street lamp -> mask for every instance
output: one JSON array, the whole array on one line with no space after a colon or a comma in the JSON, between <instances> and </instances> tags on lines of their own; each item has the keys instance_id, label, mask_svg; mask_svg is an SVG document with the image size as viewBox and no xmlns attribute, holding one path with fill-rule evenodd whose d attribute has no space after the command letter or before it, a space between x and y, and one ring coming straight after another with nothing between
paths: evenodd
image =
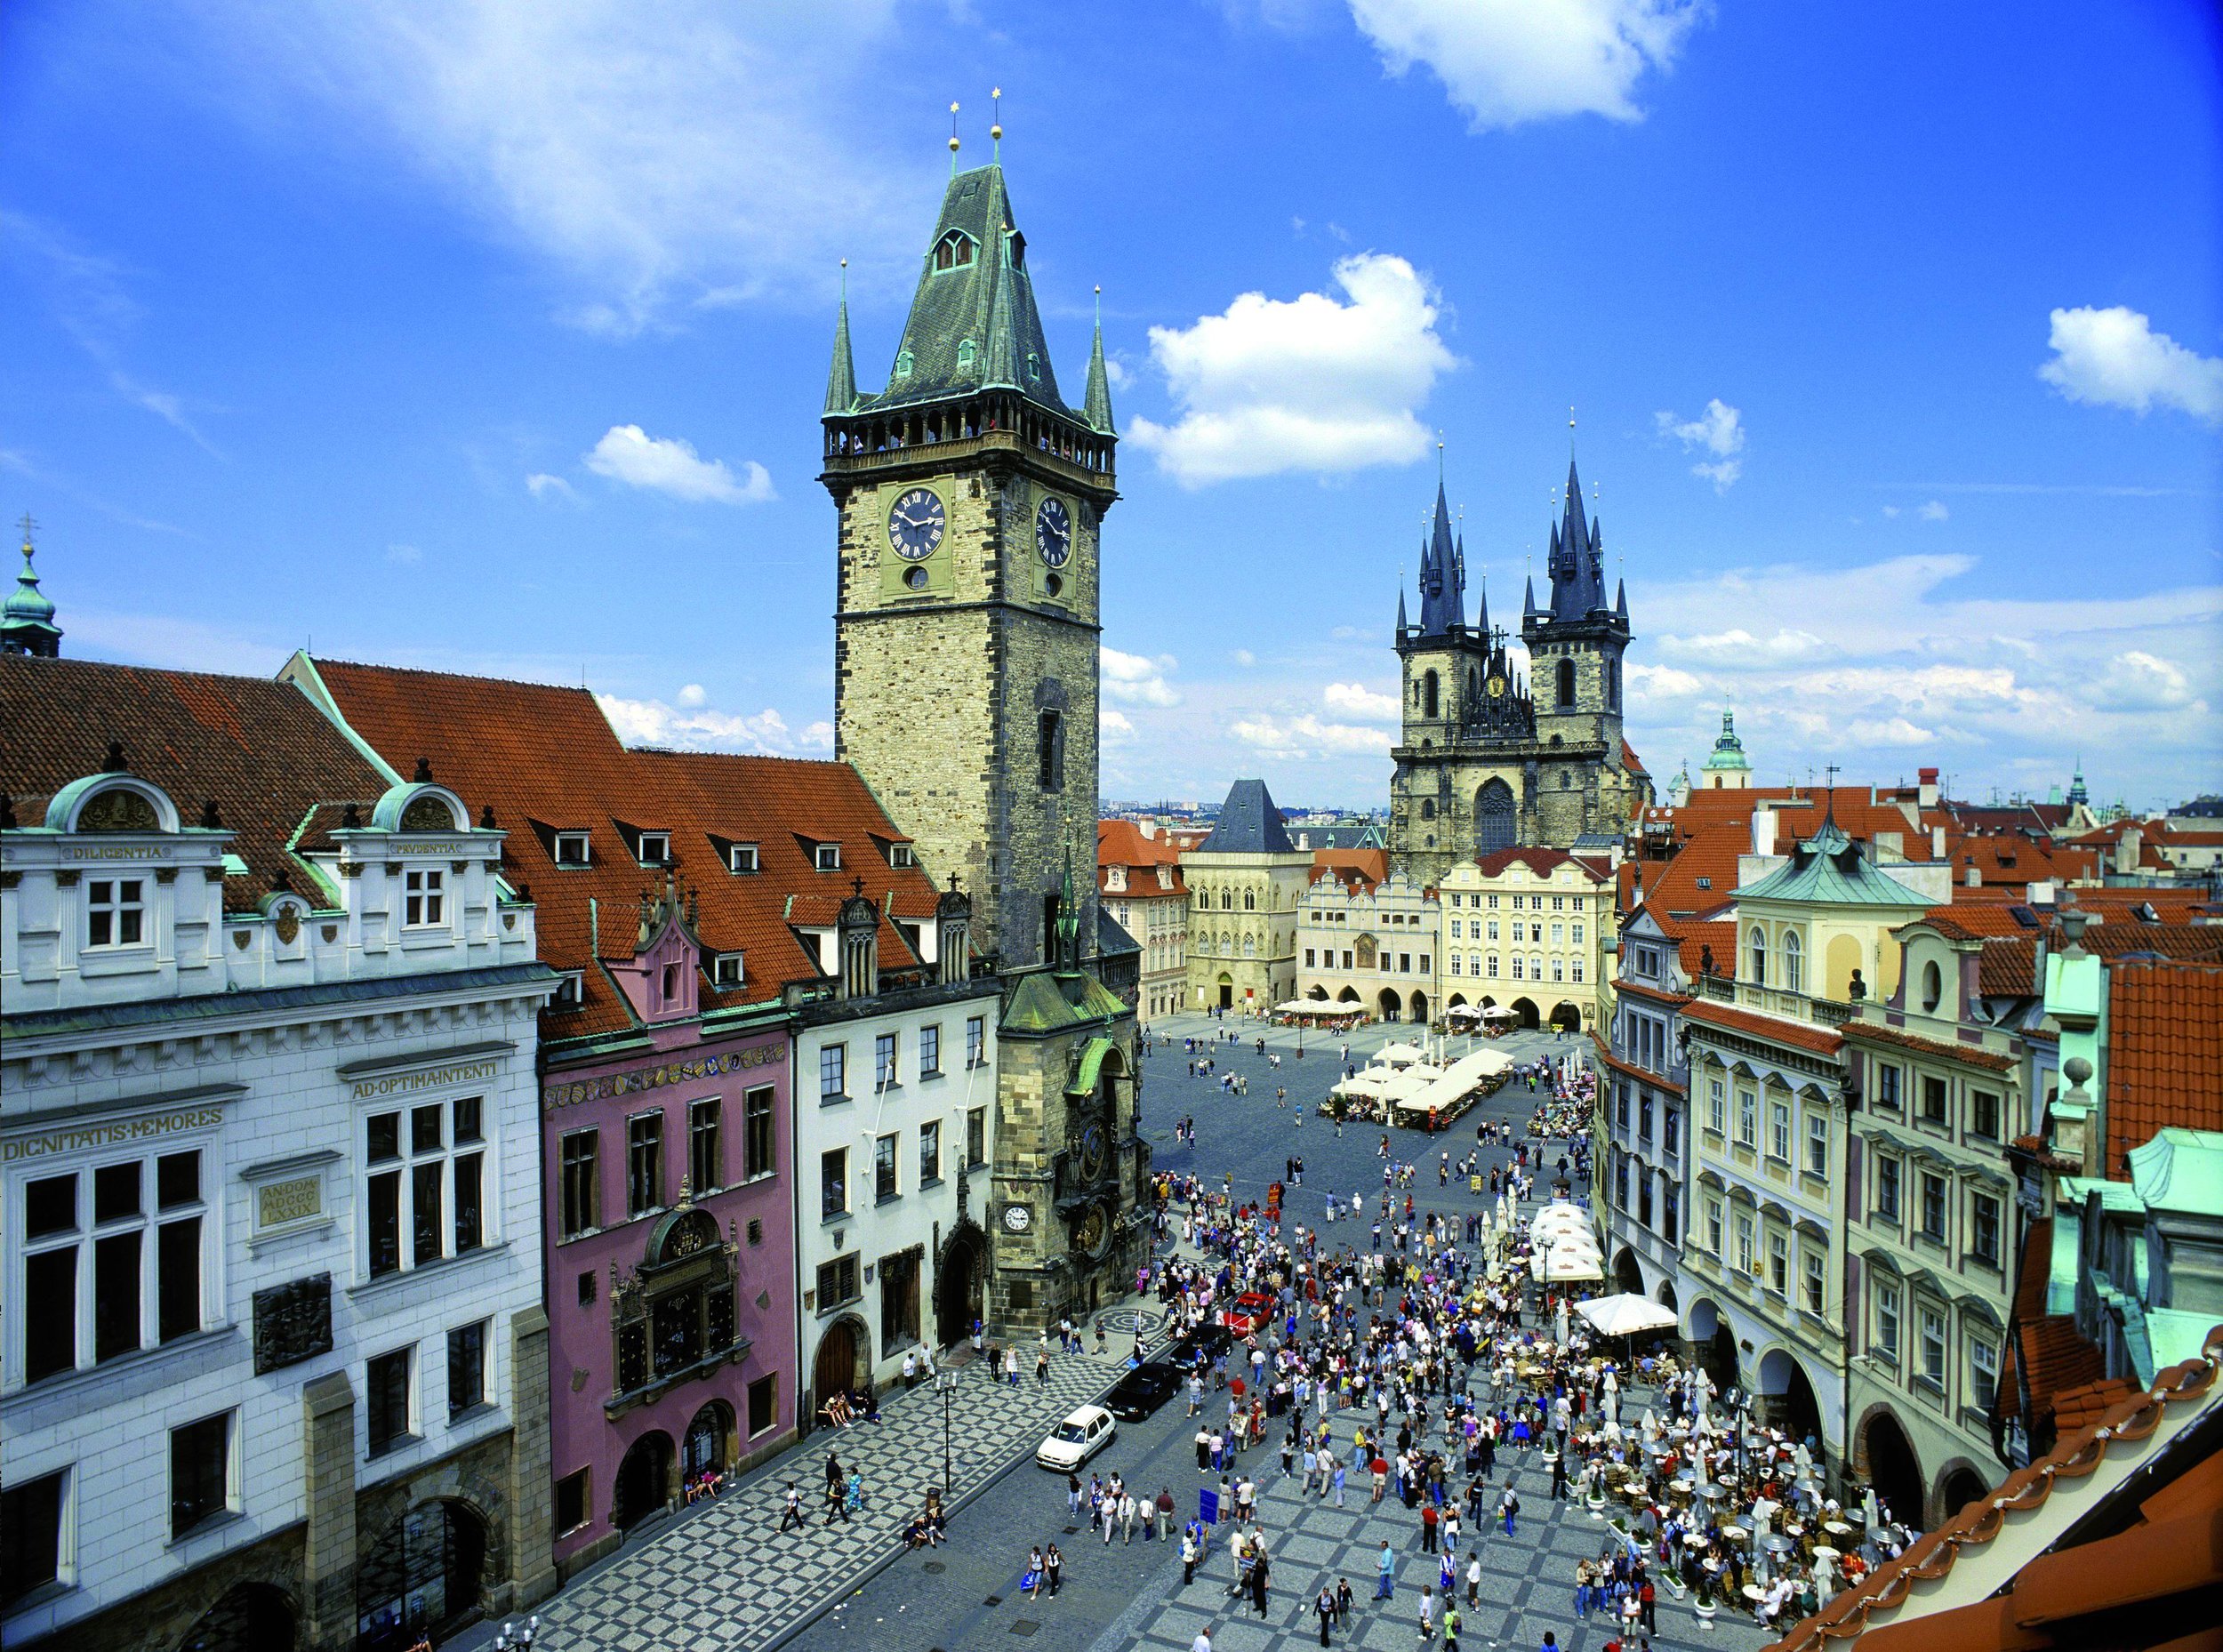
<instances>
[{"instance_id":1,"label":"street lamp","mask_svg":"<svg viewBox=\"0 0 2223 1652\"><path fill-rule=\"evenodd\" d=\"M952 1465L951 1435L951 1404L957 1385L955 1371L943 1369L936 1372L935 1384L943 1401L944 1418L944 1472L943 1488L945 1505L952 1495Z\"/></svg>"}]
</instances>

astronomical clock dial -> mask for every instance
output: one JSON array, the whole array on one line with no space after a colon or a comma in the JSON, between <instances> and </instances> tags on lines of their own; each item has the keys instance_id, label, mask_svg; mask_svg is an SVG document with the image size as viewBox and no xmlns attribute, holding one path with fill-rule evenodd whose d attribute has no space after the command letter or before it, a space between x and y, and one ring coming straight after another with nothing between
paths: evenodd
<instances>
[{"instance_id":1,"label":"astronomical clock dial","mask_svg":"<svg viewBox=\"0 0 2223 1652\"><path fill-rule=\"evenodd\" d=\"M1079 1145L1079 1168L1084 1183L1092 1183L1100 1180L1104 1171L1108 1152L1108 1143L1105 1131L1101 1124L1092 1122L1083 1132Z\"/></svg>"},{"instance_id":2,"label":"astronomical clock dial","mask_svg":"<svg viewBox=\"0 0 2223 1652\"><path fill-rule=\"evenodd\" d=\"M1108 1236L1109 1227L1103 1207L1098 1204L1090 1204L1073 1231L1077 1248L1092 1255L1101 1254Z\"/></svg>"},{"instance_id":3,"label":"astronomical clock dial","mask_svg":"<svg viewBox=\"0 0 2223 1652\"><path fill-rule=\"evenodd\" d=\"M1039 554L1045 564L1054 569L1063 568L1070 557L1071 548L1071 524L1069 512L1062 501L1053 497L1044 499L1038 509L1035 534Z\"/></svg>"},{"instance_id":4,"label":"astronomical clock dial","mask_svg":"<svg viewBox=\"0 0 2223 1652\"><path fill-rule=\"evenodd\" d=\"M927 488L911 488L898 497L889 515L887 533L891 548L904 560L919 561L933 554L943 541L945 526L945 511L938 496Z\"/></svg>"},{"instance_id":5,"label":"astronomical clock dial","mask_svg":"<svg viewBox=\"0 0 2223 1652\"><path fill-rule=\"evenodd\" d=\"M1003 1215L1003 1223L1007 1229L1015 1234L1026 1231L1031 1224L1031 1211L1028 1207L1017 1204L1006 1206Z\"/></svg>"}]
</instances>

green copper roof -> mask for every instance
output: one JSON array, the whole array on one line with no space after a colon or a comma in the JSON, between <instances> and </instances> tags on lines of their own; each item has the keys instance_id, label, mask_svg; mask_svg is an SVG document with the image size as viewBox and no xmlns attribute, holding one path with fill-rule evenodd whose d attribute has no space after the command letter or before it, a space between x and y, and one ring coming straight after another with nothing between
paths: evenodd
<instances>
[{"instance_id":1,"label":"green copper roof","mask_svg":"<svg viewBox=\"0 0 2223 1652\"><path fill-rule=\"evenodd\" d=\"M1818 832L1794 850L1786 863L1754 885L1739 892L1739 900L1762 900L1791 902L1928 910L1935 902L1878 870L1829 817Z\"/></svg>"},{"instance_id":2,"label":"green copper roof","mask_svg":"<svg viewBox=\"0 0 2223 1652\"><path fill-rule=\"evenodd\" d=\"M1023 975L1016 982L1002 1012L999 1028L1007 1034L1047 1034L1081 1024L1108 1022L1133 1014L1124 1003L1087 971L1070 973L1039 971Z\"/></svg>"},{"instance_id":3,"label":"green copper roof","mask_svg":"<svg viewBox=\"0 0 2223 1652\"><path fill-rule=\"evenodd\" d=\"M1751 766L1744 752L1740 740L1734 731L1732 710L1725 707L1722 716L1722 729L1701 772L1748 771Z\"/></svg>"},{"instance_id":4,"label":"green copper roof","mask_svg":"<svg viewBox=\"0 0 2223 1652\"><path fill-rule=\"evenodd\" d=\"M854 410L858 399L854 369L849 323L845 293L838 312L837 333L823 413L830 415L845 415Z\"/></svg>"},{"instance_id":5,"label":"green copper roof","mask_svg":"<svg viewBox=\"0 0 2223 1652\"><path fill-rule=\"evenodd\" d=\"M1108 385L1108 377L1102 340L1099 296L1099 312L1095 326L1088 373L1084 409L1085 416L1095 429L1106 435L1114 434L1114 421Z\"/></svg>"},{"instance_id":6,"label":"green copper roof","mask_svg":"<svg viewBox=\"0 0 2223 1652\"><path fill-rule=\"evenodd\" d=\"M2168 1126L2128 1155L2131 1183L2147 1207L2205 1214L2223 1210L2223 1134Z\"/></svg>"},{"instance_id":7,"label":"green copper roof","mask_svg":"<svg viewBox=\"0 0 2223 1652\"><path fill-rule=\"evenodd\" d=\"M21 548L22 562L16 588L0 608L0 636L20 640L32 632L43 638L58 638L62 632L53 622L56 605L40 590L33 563L34 547L27 535Z\"/></svg>"},{"instance_id":8,"label":"green copper roof","mask_svg":"<svg viewBox=\"0 0 2223 1652\"><path fill-rule=\"evenodd\" d=\"M886 390L856 399L855 411L903 406L989 389L1010 389L1055 412L1070 413L1057 389L1025 261L1025 241L1014 224L1001 168L993 164L952 176L923 261L919 281Z\"/></svg>"},{"instance_id":9,"label":"green copper roof","mask_svg":"<svg viewBox=\"0 0 2223 1652\"><path fill-rule=\"evenodd\" d=\"M1108 1038L1097 1037L1090 1039L1085 1047L1072 1080L1066 1087L1066 1093L1071 1095L1088 1095L1094 1092L1099 1081L1103 1061L1116 1047Z\"/></svg>"}]
</instances>

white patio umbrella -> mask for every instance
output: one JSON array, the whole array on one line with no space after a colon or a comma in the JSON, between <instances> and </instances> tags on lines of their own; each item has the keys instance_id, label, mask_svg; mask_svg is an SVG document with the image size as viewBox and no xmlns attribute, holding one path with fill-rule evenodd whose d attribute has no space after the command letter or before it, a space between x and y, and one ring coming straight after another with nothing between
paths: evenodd
<instances>
[{"instance_id":1,"label":"white patio umbrella","mask_svg":"<svg viewBox=\"0 0 2223 1652\"><path fill-rule=\"evenodd\" d=\"M1601 1279L1603 1276L1600 1258L1594 1251L1585 1251L1576 1247L1560 1247L1531 1257L1531 1270L1533 1277L1546 1282L1568 1282Z\"/></svg>"},{"instance_id":2,"label":"white patio umbrella","mask_svg":"<svg viewBox=\"0 0 2223 1652\"><path fill-rule=\"evenodd\" d=\"M1641 1335L1649 1331L1673 1329L1679 1321L1676 1313L1639 1295L1624 1294L1586 1300L1577 1304L1577 1311L1600 1334L1617 1336Z\"/></svg>"}]
</instances>

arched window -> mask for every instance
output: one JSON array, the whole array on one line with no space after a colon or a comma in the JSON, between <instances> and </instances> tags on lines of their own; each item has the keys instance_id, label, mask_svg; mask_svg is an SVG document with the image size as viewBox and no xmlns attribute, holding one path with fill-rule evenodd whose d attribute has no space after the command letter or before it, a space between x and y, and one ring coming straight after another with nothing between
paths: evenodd
<instances>
[{"instance_id":1,"label":"arched window","mask_svg":"<svg viewBox=\"0 0 2223 1652\"><path fill-rule=\"evenodd\" d=\"M1422 819L1434 819L1436 812L1434 800L1431 798L1423 798L1420 806L1420 812Z\"/></svg>"},{"instance_id":2,"label":"arched window","mask_svg":"<svg viewBox=\"0 0 2223 1652\"><path fill-rule=\"evenodd\" d=\"M1242 946L1243 956L1247 958L1256 958L1256 941L1254 935L1247 935L1243 938Z\"/></svg>"},{"instance_id":3,"label":"arched window","mask_svg":"<svg viewBox=\"0 0 2223 1652\"><path fill-rule=\"evenodd\" d=\"M1224 888L1220 892L1220 906L1223 910L1232 910L1232 895L1230 890Z\"/></svg>"},{"instance_id":4,"label":"arched window","mask_svg":"<svg viewBox=\"0 0 2223 1652\"><path fill-rule=\"evenodd\" d=\"M1787 990L1799 991L1802 990L1801 945L1797 933L1786 931L1783 940L1781 967L1782 984Z\"/></svg>"},{"instance_id":5,"label":"arched window","mask_svg":"<svg viewBox=\"0 0 2223 1652\"><path fill-rule=\"evenodd\" d=\"M1478 790L1475 806L1476 846L1478 854L1486 854L1513 846L1517 833L1517 819L1514 797L1511 788L1502 778L1492 778Z\"/></svg>"},{"instance_id":6,"label":"arched window","mask_svg":"<svg viewBox=\"0 0 2223 1652\"><path fill-rule=\"evenodd\" d=\"M1433 719L1439 716L1439 674L1431 669L1424 675L1423 680L1423 711L1425 718Z\"/></svg>"},{"instance_id":7,"label":"arched window","mask_svg":"<svg viewBox=\"0 0 2223 1652\"><path fill-rule=\"evenodd\" d=\"M971 238L953 229L936 245L934 256L934 267L938 271L969 265L975 259L975 245Z\"/></svg>"},{"instance_id":8,"label":"arched window","mask_svg":"<svg viewBox=\"0 0 2223 1652\"><path fill-rule=\"evenodd\" d=\"M1557 703L1561 709L1571 709L1576 704L1576 672L1575 662L1571 658L1562 657L1557 662Z\"/></svg>"},{"instance_id":9,"label":"arched window","mask_svg":"<svg viewBox=\"0 0 2223 1652\"><path fill-rule=\"evenodd\" d=\"M1256 910L1256 900L1255 892L1248 889L1243 893L1243 910L1248 911Z\"/></svg>"},{"instance_id":10,"label":"arched window","mask_svg":"<svg viewBox=\"0 0 2223 1652\"><path fill-rule=\"evenodd\" d=\"M1766 942L1763 930L1755 925L1749 933L1749 970L1752 982L1756 985L1766 985Z\"/></svg>"}]
</instances>

